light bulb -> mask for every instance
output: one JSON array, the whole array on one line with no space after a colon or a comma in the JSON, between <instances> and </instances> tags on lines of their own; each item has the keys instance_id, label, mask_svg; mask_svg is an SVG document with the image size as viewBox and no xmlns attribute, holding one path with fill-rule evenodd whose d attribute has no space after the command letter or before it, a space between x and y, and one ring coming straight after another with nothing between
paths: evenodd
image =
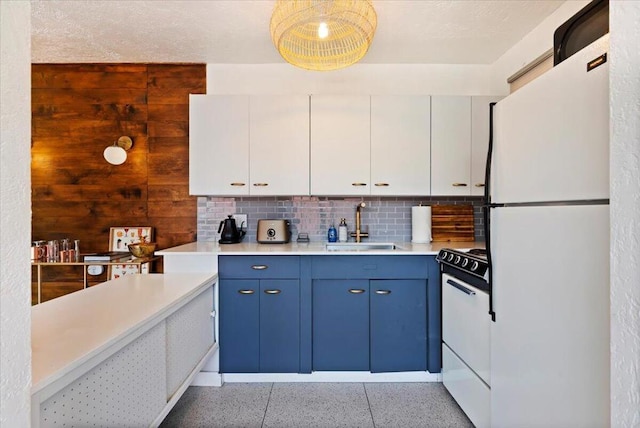
<instances>
[{"instance_id":1,"label":"light bulb","mask_svg":"<svg viewBox=\"0 0 640 428\"><path fill-rule=\"evenodd\" d=\"M117 165L123 164L127 158L127 153L123 148L116 145L108 146L104 151L103 156L110 164Z\"/></svg>"},{"instance_id":2,"label":"light bulb","mask_svg":"<svg viewBox=\"0 0 640 428\"><path fill-rule=\"evenodd\" d=\"M319 25L318 30L318 37L322 39L326 38L329 34L329 30L327 25L325 22L321 22Z\"/></svg>"}]
</instances>

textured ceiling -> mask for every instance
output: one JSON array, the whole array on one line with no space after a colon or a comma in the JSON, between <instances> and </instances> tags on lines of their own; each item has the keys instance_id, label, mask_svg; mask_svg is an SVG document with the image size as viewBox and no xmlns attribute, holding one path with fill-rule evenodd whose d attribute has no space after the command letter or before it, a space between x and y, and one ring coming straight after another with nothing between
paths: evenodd
<instances>
[{"instance_id":1,"label":"textured ceiling","mask_svg":"<svg viewBox=\"0 0 640 428\"><path fill-rule=\"evenodd\" d=\"M32 5L32 62L184 62L261 64L283 62L270 41L269 22L274 0L144 1L83 1L33 0ZM429 63L488 64L493 62L563 3L565 0L445 0L372 0L378 15L378 28L372 45L362 63Z\"/></svg>"}]
</instances>

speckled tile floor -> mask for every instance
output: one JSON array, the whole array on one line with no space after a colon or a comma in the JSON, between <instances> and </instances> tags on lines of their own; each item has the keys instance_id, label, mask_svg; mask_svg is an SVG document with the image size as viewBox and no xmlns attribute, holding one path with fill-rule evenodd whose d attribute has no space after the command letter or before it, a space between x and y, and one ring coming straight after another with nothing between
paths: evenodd
<instances>
[{"instance_id":1,"label":"speckled tile floor","mask_svg":"<svg viewBox=\"0 0 640 428\"><path fill-rule=\"evenodd\" d=\"M346 427L397 427L407 428L430 427L474 427L441 383L249 383L245 384L231 383L219 388L213 387L189 387L162 424L161 428L178 427L293 427Z\"/></svg>"}]
</instances>

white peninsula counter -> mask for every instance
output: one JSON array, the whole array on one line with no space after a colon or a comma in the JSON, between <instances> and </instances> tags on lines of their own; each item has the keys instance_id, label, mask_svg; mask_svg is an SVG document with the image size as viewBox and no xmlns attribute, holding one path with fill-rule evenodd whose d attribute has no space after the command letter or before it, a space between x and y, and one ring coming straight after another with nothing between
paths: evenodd
<instances>
[{"instance_id":1,"label":"white peninsula counter","mask_svg":"<svg viewBox=\"0 0 640 428\"><path fill-rule=\"evenodd\" d=\"M218 276L204 273L174 273L168 274L127 275L32 307L32 426L83 426L96 423L106 426L155 426L160 423L210 356L217 348L214 326L214 291Z\"/></svg>"}]
</instances>

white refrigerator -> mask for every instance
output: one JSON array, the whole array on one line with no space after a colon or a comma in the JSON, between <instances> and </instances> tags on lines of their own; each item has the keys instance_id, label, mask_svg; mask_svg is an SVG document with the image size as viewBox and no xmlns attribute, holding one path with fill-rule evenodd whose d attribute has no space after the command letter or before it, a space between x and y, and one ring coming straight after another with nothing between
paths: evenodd
<instances>
[{"instance_id":1,"label":"white refrigerator","mask_svg":"<svg viewBox=\"0 0 640 428\"><path fill-rule=\"evenodd\" d=\"M494 319L491 326L491 426L496 427L604 427L609 425L609 129L608 35L585 48L526 86L497 103L492 110L492 140L488 165L489 183L486 195L487 244L491 269L491 312Z\"/></svg>"}]
</instances>

